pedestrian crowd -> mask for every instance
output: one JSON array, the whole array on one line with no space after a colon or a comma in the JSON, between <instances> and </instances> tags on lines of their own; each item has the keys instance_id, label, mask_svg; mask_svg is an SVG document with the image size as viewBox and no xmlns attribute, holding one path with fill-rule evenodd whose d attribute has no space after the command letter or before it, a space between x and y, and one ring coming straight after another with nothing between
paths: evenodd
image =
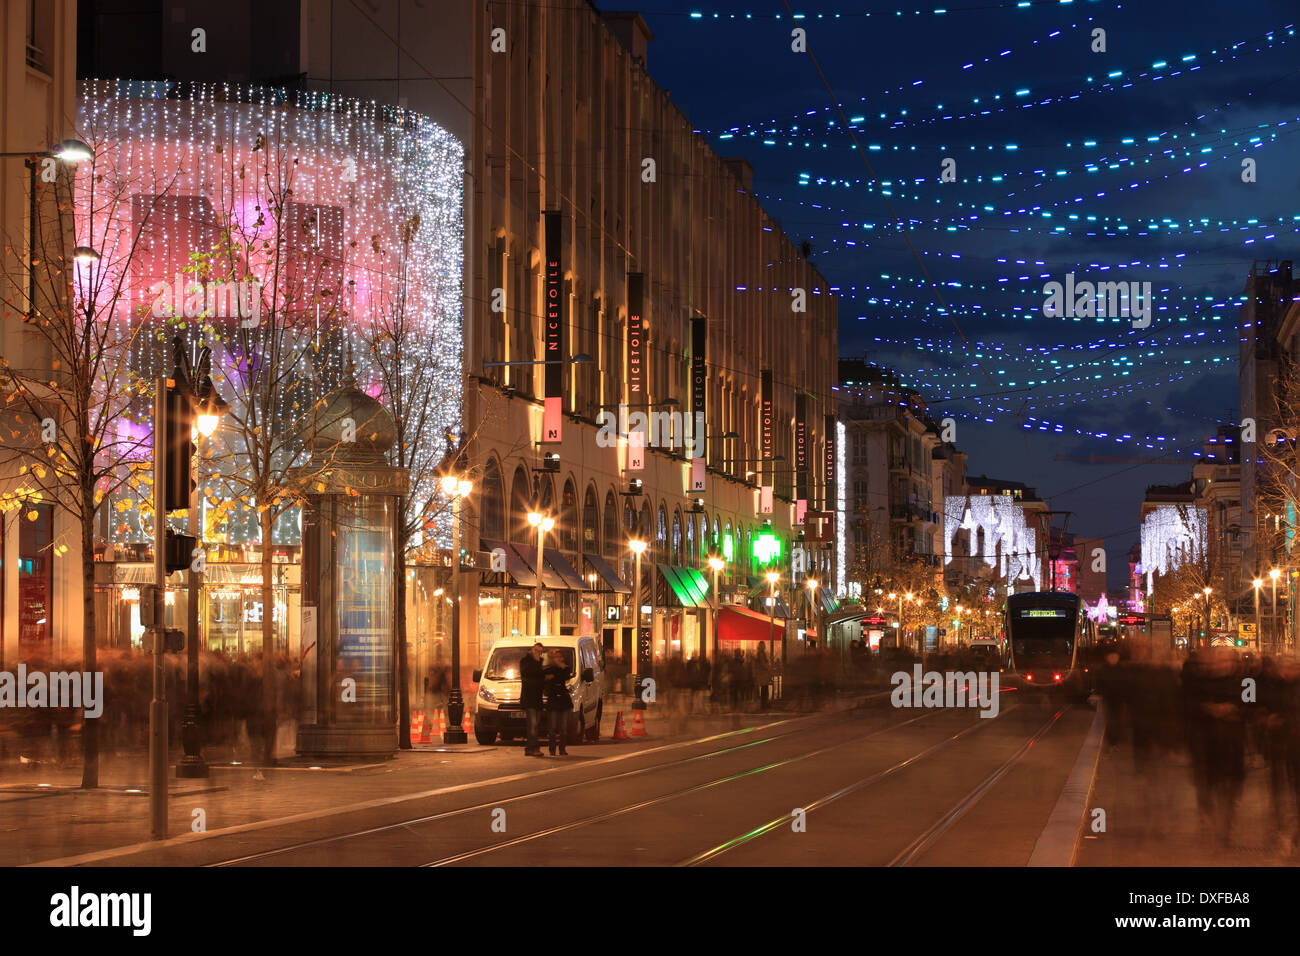
<instances>
[{"instance_id":1,"label":"pedestrian crowd","mask_svg":"<svg viewBox=\"0 0 1300 956\"><path fill-rule=\"evenodd\" d=\"M202 651L199 657L199 721L204 733L203 746L207 759L234 760L260 759L267 734L261 654L236 657L219 651ZM148 741L150 704L153 697L153 655L114 647L97 649L97 670L103 673L103 710L97 721L100 753L106 755L139 752L142 741ZM13 759L34 766L49 763L60 766L71 760L80 761L79 747L72 742L82 727L84 708L0 707L0 763ZM291 751L300 704L301 681L299 667L286 653L275 655L277 725L274 729L277 752ZM168 741L180 742L186 702L186 664L184 655L166 655L164 666L165 692L168 703ZM82 670L79 662L56 662L33 657L24 661L27 673Z\"/></svg>"},{"instance_id":2,"label":"pedestrian crowd","mask_svg":"<svg viewBox=\"0 0 1300 956\"><path fill-rule=\"evenodd\" d=\"M1150 825L1158 829L1167 816L1169 795L1179 766L1185 764L1195 789L1201 831L1221 847L1230 844L1248 774L1253 769L1265 773L1270 800L1268 826L1271 836L1289 850L1300 849L1300 661L1239 653L1226 645L1196 648L1181 661L1174 657L1154 658L1148 646L1136 643L1130 648L1111 647L1100 658L1096 683L1106 715L1105 743L1110 749L1129 743L1138 790L1136 798Z\"/></svg>"}]
</instances>

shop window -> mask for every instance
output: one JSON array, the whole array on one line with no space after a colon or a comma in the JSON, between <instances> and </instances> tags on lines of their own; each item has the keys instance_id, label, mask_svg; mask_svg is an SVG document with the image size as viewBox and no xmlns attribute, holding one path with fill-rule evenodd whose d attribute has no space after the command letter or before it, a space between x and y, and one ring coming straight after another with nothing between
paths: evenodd
<instances>
[{"instance_id":1,"label":"shop window","mask_svg":"<svg viewBox=\"0 0 1300 956\"><path fill-rule=\"evenodd\" d=\"M20 512L18 569L19 623L19 655L24 657L33 652L50 653L51 646L54 587L53 564L53 508L49 505L24 505Z\"/></svg>"}]
</instances>

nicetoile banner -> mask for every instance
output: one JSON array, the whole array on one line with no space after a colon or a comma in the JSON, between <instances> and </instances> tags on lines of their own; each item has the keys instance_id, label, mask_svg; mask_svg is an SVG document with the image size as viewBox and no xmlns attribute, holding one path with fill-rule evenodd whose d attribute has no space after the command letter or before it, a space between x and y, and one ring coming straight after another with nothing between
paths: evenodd
<instances>
[{"instance_id":1,"label":"nicetoile banner","mask_svg":"<svg viewBox=\"0 0 1300 956\"><path fill-rule=\"evenodd\" d=\"M544 213L546 257L544 314L545 319L544 354L547 361L544 377L544 412L542 438L543 443L557 443L561 441L563 410L563 374L565 318L563 287L561 212L548 211Z\"/></svg>"},{"instance_id":2,"label":"nicetoile banner","mask_svg":"<svg viewBox=\"0 0 1300 956\"><path fill-rule=\"evenodd\" d=\"M692 352L691 365L692 456L691 465L691 492L701 492L705 490L706 472L706 441L707 371L706 356L708 332L707 319L701 315L691 319Z\"/></svg>"}]
</instances>

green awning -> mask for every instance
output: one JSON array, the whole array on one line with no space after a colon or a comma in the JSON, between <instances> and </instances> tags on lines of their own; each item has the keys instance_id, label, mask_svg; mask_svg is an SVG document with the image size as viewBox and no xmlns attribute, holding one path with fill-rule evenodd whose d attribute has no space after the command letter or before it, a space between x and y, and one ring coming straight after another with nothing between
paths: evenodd
<instances>
[{"instance_id":1,"label":"green awning","mask_svg":"<svg viewBox=\"0 0 1300 956\"><path fill-rule=\"evenodd\" d=\"M702 573L695 569L659 564L658 569L682 607L709 607L709 586Z\"/></svg>"}]
</instances>

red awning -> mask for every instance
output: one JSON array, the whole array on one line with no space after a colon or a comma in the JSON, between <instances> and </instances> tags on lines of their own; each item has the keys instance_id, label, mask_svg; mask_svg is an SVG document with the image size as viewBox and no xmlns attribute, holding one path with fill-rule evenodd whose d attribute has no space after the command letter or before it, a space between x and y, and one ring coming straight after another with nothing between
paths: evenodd
<instances>
[{"instance_id":1,"label":"red awning","mask_svg":"<svg viewBox=\"0 0 1300 956\"><path fill-rule=\"evenodd\" d=\"M783 636L785 628L785 620L776 617L774 628L770 617L743 607L725 605L720 608L718 619L718 638L720 642L741 641L763 642L772 637L779 639Z\"/></svg>"}]
</instances>

